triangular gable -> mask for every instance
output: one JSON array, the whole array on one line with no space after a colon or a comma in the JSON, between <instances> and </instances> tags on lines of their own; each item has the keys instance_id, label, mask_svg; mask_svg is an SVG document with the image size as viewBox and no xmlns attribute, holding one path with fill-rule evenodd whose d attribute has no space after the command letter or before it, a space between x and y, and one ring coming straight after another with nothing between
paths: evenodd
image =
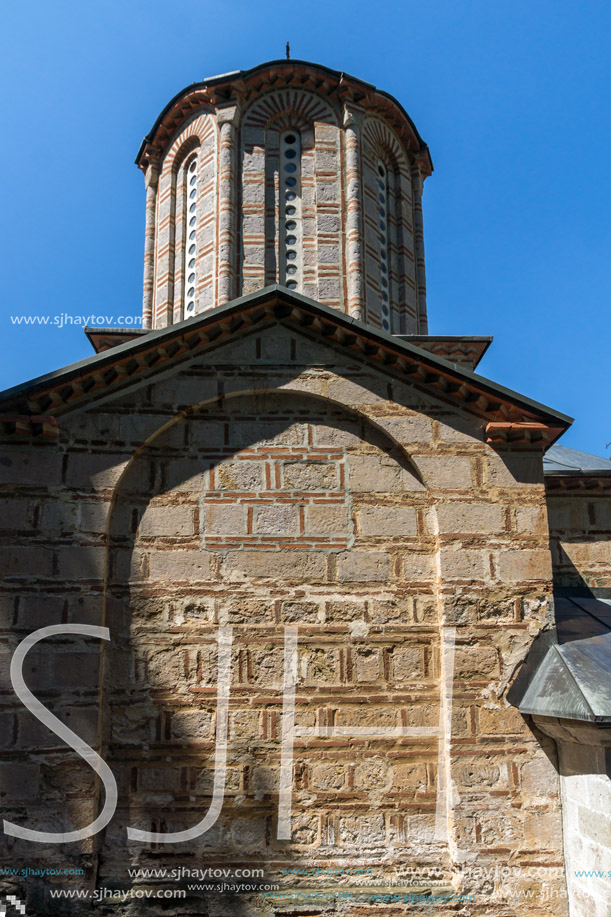
<instances>
[{"instance_id":1,"label":"triangular gable","mask_svg":"<svg viewBox=\"0 0 611 917\"><path fill-rule=\"evenodd\" d=\"M336 351L343 351L414 385L448 404L465 409L486 421L487 442L537 442L546 447L556 440L572 422L571 418L512 391L414 344L374 328L343 313L275 284L166 328L154 331L89 358L0 393L0 425L4 438L46 440L57 434L57 417L89 405L157 375L233 340L278 323L329 344Z\"/></svg>"}]
</instances>

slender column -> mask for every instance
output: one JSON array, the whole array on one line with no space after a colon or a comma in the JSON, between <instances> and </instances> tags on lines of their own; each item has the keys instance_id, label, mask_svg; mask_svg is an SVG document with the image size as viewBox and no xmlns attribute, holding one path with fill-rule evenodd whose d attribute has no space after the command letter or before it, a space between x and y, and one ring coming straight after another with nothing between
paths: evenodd
<instances>
[{"instance_id":1,"label":"slender column","mask_svg":"<svg viewBox=\"0 0 611 917\"><path fill-rule=\"evenodd\" d=\"M218 110L217 116L220 132L220 145L219 168L220 175L219 188L218 253L218 287L217 304L222 305L232 300L235 295L235 151L236 126L239 115L239 107L234 105Z\"/></svg>"},{"instance_id":2,"label":"slender column","mask_svg":"<svg viewBox=\"0 0 611 917\"><path fill-rule=\"evenodd\" d=\"M145 233L144 262L143 287L143 328L148 329L152 327L153 300L154 290L155 248L155 230L159 169L157 161L153 160L149 163L145 175L146 198Z\"/></svg>"},{"instance_id":3,"label":"slender column","mask_svg":"<svg viewBox=\"0 0 611 917\"><path fill-rule=\"evenodd\" d=\"M426 286L423 217L422 201L423 179L417 163L412 163L412 174L414 229L414 245L416 268L417 301L418 323L418 334L424 334L428 333L428 326L426 300Z\"/></svg>"},{"instance_id":4,"label":"slender column","mask_svg":"<svg viewBox=\"0 0 611 917\"><path fill-rule=\"evenodd\" d=\"M348 313L355 318L362 319L364 315L364 248L362 200L361 145L360 131L364 117L361 111L345 107L343 124L345 132L346 204L347 213L346 224L346 248L348 291Z\"/></svg>"}]
</instances>

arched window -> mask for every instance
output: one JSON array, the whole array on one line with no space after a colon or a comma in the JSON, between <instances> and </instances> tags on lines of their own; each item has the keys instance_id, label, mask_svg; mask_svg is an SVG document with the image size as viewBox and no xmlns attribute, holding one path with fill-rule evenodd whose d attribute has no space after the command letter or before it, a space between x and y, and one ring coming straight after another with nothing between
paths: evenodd
<instances>
[{"instance_id":1,"label":"arched window","mask_svg":"<svg viewBox=\"0 0 611 917\"><path fill-rule=\"evenodd\" d=\"M185 171L186 179L186 193L185 212L186 216L185 233L184 260L184 303L185 317L187 318L195 314L195 308L197 288L197 273L196 266L197 254L198 192L197 155L188 164Z\"/></svg>"},{"instance_id":2,"label":"arched window","mask_svg":"<svg viewBox=\"0 0 611 917\"><path fill-rule=\"evenodd\" d=\"M377 169L377 174L378 228L380 284L382 326L385 331L390 330L390 319L389 296L390 285L389 274L390 251L389 238L388 196L388 174L386 166L382 160L378 160Z\"/></svg>"},{"instance_id":3,"label":"arched window","mask_svg":"<svg viewBox=\"0 0 611 917\"><path fill-rule=\"evenodd\" d=\"M302 290L303 270L302 243L303 239L301 197L301 138L299 132L292 130L287 130L280 135L280 229L279 249L280 283L293 290Z\"/></svg>"}]
</instances>

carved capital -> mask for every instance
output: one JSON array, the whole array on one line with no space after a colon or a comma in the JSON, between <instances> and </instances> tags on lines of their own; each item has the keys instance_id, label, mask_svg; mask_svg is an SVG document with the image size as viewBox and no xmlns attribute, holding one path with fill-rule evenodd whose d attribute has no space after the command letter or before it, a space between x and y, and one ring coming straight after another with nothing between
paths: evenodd
<instances>
[{"instance_id":1,"label":"carved capital","mask_svg":"<svg viewBox=\"0 0 611 917\"><path fill-rule=\"evenodd\" d=\"M345 128L352 127L358 130L362 127L364 120L364 112L363 110L352 105L345 104L343 114L343 127Z\"/></svg>"},{"instance_id":2,"label":"carved capital","mask_svg":"<svg viewBox=\"0 0 611 917\"><path fill-rule=\"evenodd\" d=\"M226 106L217 108L217 123L221 126L225 124L230 124L234 127L238 125L240 113L240 107L236 104L231 104Z\"/></svg>"}]
</instances>

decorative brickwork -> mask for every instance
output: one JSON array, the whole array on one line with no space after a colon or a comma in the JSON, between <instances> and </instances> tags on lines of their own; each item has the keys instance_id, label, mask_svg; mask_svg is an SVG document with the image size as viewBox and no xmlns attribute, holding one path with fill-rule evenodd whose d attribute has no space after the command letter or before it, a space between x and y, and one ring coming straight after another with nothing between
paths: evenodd
<instances>
[{"instance_id":1,"label":"decorative brickwork","mask_svg":"<svg viewBox=\"0 0 611 917\"><path fill-rule=\"evenodd\" d=\"M184 282L185 246L191 202L187 203L187 186L186 169L191 161L190 154L197 149L198 175L196 208L197 250L196 256L197 266L196 312L215 306L217 280L215 264L217 212L218 205L216 187L218 166L217 161L217 129L211 114L207 113L191 119L172 144L162 160L156 214L155 283L156 294L154 327L164 327L189 316L184 312L185 290Z\"/></svg>"},{"instance_id":2,"label":"decorative brickwork","mask_svg":"<svg viewBox=\"0 0 611 917\"><path fill-rule=\"evenodd\" d=\"M424 258L420 198L422 178L431 172L428 154L415 148L413 126L406 132L406 122L390 116L388 101L370 87L365 97L342 84L332 92L318 92L314 85L317 68L309 64L309 78L294 86L295 68L288 68L283 78L248 94L241 79L224 78L224 93L199 94L165 142L147 152L147 206L144 307L145 327L159 328L183 319L184 287L185 180L179 164L196 145L199 149L198 184L197 298L194 311L198 313L274 283L291 284L285 268L285 221L283 209L286 179L279 157L280 135L290 129L300 132L300 272L296 289L320 302L396 333L426 333ZM377 160L381 155L388 164L388 224L389 285L381 295L377 211L378 185ZM154 274L155 308L150 304ZM155 183L158 169L160 173L158 192Z\"/></svg>"}]
</instances>

